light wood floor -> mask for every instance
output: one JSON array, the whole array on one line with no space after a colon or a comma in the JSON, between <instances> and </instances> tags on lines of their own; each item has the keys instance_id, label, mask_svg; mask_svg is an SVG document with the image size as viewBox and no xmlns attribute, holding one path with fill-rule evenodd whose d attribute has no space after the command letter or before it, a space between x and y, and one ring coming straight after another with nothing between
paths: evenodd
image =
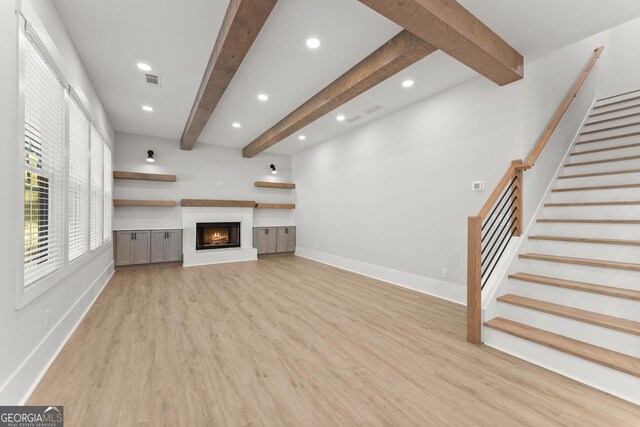
<instances>
[{"instance_id":1,"label":"light wood floor","mask_svg":"<svg viewBox=\"0 0 640 427\"><path fill-rule=\"evenodd\" d=\"M28 404L64 404L67 426L129 425L174 426L271 425L326 426L332 425L447 426L595 425L599 426L640 425L640 408L490 348L465 342L465 312L463 307L297 257L277 257L253 262L201 267L152 269L116 273L31 397Z\"/></svg>"}]
</instances>

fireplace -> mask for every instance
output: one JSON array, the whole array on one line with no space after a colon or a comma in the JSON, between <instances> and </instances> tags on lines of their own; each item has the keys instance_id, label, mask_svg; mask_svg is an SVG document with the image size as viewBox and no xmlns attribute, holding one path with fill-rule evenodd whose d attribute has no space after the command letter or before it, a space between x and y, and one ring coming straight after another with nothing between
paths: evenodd
<instances>
[{"instance_id":1,"label":"fireplace","mask_svg":"<svg viewBox=\"0 0 640 427\"><path fill-rule=\"evenodd\" d=\"M216 222L212 223L196 223L196 250L206 250L228 248L236 248L241 247L240 232L240 222Z\"/></svg>"}]
</instances>

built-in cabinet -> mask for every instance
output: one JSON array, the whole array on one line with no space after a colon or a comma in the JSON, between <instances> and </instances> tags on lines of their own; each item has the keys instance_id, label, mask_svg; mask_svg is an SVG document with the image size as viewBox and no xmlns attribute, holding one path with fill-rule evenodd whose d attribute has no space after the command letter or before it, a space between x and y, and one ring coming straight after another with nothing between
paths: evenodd
<instances>
[{"instance_id":1,"label":"built-in cabinet","mask_svg":"<svg viewBox=\"0 0 640 427\"><path fill-rule=\"evenodd\" d=\"M130 231L114 231L115 244L114 249L115 266L141 265L153 263L176 262L182 260L182 230L140 230Z\"/></svg>"},{"instance_id":2,"label":"built-in cabinet","mask_svg":"<svg viewBox=\"0 0 640 427\"><path fill-rule=\"evenodd\" d=\"M287 226L285 227L254 227L254 246L257 250L258 255L262 254L283 253L295 252L296 240L296 227Z\"/></svg>"}]
</instances>

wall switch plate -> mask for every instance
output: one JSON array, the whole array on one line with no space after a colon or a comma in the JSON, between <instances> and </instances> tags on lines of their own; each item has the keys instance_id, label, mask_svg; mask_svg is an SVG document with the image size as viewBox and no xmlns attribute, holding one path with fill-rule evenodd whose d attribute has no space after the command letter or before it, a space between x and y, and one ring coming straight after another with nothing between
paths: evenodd
<instances>
[{"instance_id":1,"label":"wall switch plate","mask_svg":"<svg viewBox=\"0 0 640 427\"><path fill-rule=\"evenodd\" d=\"M447 279L448 275L448 270L446 268L442 268L441 271L441 278L446 279Z\"/></svg>"},{"instance_id":2,"label":"wall switch plate","mask_svg":"<svg viewBox=\"0 0 640 427\"><path fill-rule=\"evenodd\" d=\"M46 309L44 312L44 327L46 330L49 326L49 317L50 309Z\"/></svg>"},{"instance_id":3,"label":"wall switch plate","mask_svg":"<svg viewBox=\"0 0 640 427\"><path fill-rule=\"evenodd\" d=\"M483 191L485 186L484 183L485 185L484 181L474 181L476 182L472 182L472 191Z\"/></svg>"}]
</instances>

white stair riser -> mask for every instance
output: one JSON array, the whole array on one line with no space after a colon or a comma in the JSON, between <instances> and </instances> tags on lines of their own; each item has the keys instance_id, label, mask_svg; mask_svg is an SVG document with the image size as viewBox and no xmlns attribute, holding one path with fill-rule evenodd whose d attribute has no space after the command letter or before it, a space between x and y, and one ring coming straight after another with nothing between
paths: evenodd
<instances>
[{"instance_id":1,"label":"white stair riser","mask_svg":"<svg viewBox=\"0 0 640 427\"><path fill-rule=\"evenodd\" d=\"M590 113L590 117L587 119L586 123L594 122L612 118L617 118L623 116L640 112L640 107L635 107L620 111L614 112L610 112L618 108L611 107L606 109L608 112L600 115L594 116L594 114L599 114L604 112L599 110Z\"/></svg>"},{"instance_id":2,"label":"white stair riser","mask_svg":"<svg viewBox=\"0 0 640 427\"><path fill-rule=\"evenodd\" d=\"M484 328L484 343L495 348L573 379L585 383L614 395L640 405L640 379L632 376L544 346L489 328Z\"/></svg>"},{"instance_id":3,"label":"white stair riser","mask_svg":"<svg viewBox=\"0 0 640 427\"><path fill-rule=\"evenodd\" d=\"M603 224L580 224L558 223L537 223L533 234L546 235L553 235L575 237L603 238L614 239L640 240L640 225Z\"/></svg>"},{"instance_id":4,"label":"white stair riser","mask_svg":"<svg viewBox=\"0 0 640 427\"><path fill-rule=\"evenodd\" d=\"M581 144L577 144L572 147L571 152L587 151L600 149L604 149L626 145L640 143L640 136L633 137L629 137L619 138L612 140L608 140L592 142ZM584 138L584 140L593 140L598 138L598 136L594 136L590 138Z\"/></svg>"},{"instance_id":5,"label":"white stair riser","mask_svg":"<svg viewBox=\"0 0 640 427\"><path fill-rule=\"evenodd\" d=\"M612 127L630 124L634 124L640 122L640 116L631 116L633 117L623 118L596 124L584 126L581 130L581 132L586 132L604 129ZM623 117L633 113L627 113L623 111L617 117ZM596 118L593 118L593 122L601 121ZM590 135L596 135L600 133L598 133Z\"/></svg>"},{"instance_id":6,"label":"white stair riser","mask_svg":"<svg viewBox=\"0 0 640 427\"><path fill-rule=\"evenodd\" d=\"M593 107L597 107L614 102L623 101L627 101L640 95L640 92L635 91L637 89L632 89L633 91L625 91L630 93L613 94L605 97L603 97L607 99L600 98L594 102Z\"/></svg>"},{"instance_id":7,"label":"white stair riser","mask_svg":"<svg viewBox=\"0 0 640 427\"><path fill-rule=\"evenodd\" d=\"M608 175L565 179L558 179L557 182L556 188L562 188L579 187L603 185L629 184L632 183L640 183L640 173L627 173L623 174ZM609 170L622 170L617 167Z\"/></svg>"},{"instance_id":8,"label":"white stair riser","mask_svg":"<svg viewBox=\"0 0 640 427\"><path fill-rule=\"evenodd\" d=\"M640 220L640 205L625 205L623 206L571 206L549 207L545 207L543 213L545 218L570 219L613 219L636 220Z\"/></svg>"},{"instance_id":9,"label":"white stair riser","mask_svg":"<svg viewBox=\"0 0 640 427\"><path fill-rule=\"evenodd\" d=\"M640 158L636 159L626 160L619 161L584 165L570 166L565 166L563 169L563 175L576 174L584 174L600 172L607 172L615 170L634 169L640 169ZM583 163L581 162L576 162L572 161L571 163Z\"/></svg>"},{"instance_id":10,"label":"white stair riser","mask_svg":"<svg viewBox=\"0 0 640 427\"><path fill-rule=\"evenodd\" d=\"M626 157L640 155L640 145L635 147L620 149L599 152L593 153L576 155L574 154L569 157L571 162L583 162L592 161L622 157ZM580 149L573 152L589 151L596 148L589 147L588 149ZM627 144L613 144L608 148L612 148L622 146ZM640 144L640 142L636 143Z\"/></svg>"},{"instance_id":11,"label":"white stair riser","mask_svg":"<svg viewBox=\"0 0 640 427\"><path fill-rule=\"evenodd\" d=\"M604 137L608 137L620 135L630 133L640 132L640 125L635 125L639 120L635 121L631 120L630 126L625 127L616 129L606 130L602 130L598 132L590 134L580 134L580 140L585 140ZM602 129L606 129L610 127L622 126L622 123L616 123L614 124L610 124L607 126L603 126ZM581 132L587 132L596 130L598 129L582 129Z\"/></svg>"},{"instance_id":12,"label":"white stair riser","mask_svg":"<svg viewBox=\"0 0 640 427\"><path fill-rule=\"evenodd\" d=\"M560 279L611 286L640 291L640 272L625 270L595 267L553 262L523 259L519 259L517 263L516 271Z\"/></svg>"},{"instance_id":13,"label":"white stair riser","mask_svg":"<svg viewBox=\"0 0 640 427\"><path fill-rule=\"evenodd\" d=\"M597 313L604 314L634 321L640 321L640 301L630 300L592 293L563 288L530 283L513 279L509 279L504 292L518 295L538 300L567 306ZM530 270L526 273L532 273Z\"/></svg>"},{"instance_id":14,"label":"white stair riser","mask_svg":"<svg viewBox=\"0 0 640 427\"><path fill-rule=\"evenodd\" d=\"M604 113L609 113L615 110L623 108L632 107L636 105L640 104L640 99L631 99L636 97L634 96L628 98L624 98L618 101L625 101L612 105L605 105L607 104L611 104L611 102L616 102L619 100L613 100L610 102L605 102L594 106L594 109L590 113L590 115ZM612 114L619 115L623 115L626 113L620 112L612 113ZM629 111L635 109L634 107L623 111Z\"/></svg>"},{"instance_id":15,"label":"white stair riser","mask_svg":"<svg viewBox=\"0 0 640 427\"><path fill-rule=\"evenodd\" d=\"M573 191L551 192L551 193L547 202L552 203L588 202L605 201L617 201L640 200L640 181L637 187L633 188L611 189L592 190L580 191Z\"/></svg>"},{"instance_id":16,"label":"white stair riser","mask_svg":"<svg viewBox=\"0 0 640 427\"><path fill-rule=\"evenodd\" d=\"M542 254L593 259L600 259L604 258L615 261L640 264L640 246L607 245L601 244L550 241L528 239L525 247L526 252Z\"/></svg>"},{"instance_id":17,"label":"white stair riser","mask_svg":"<svg viewBox=\"0 0 640 427\"><path fill-rule=\"evenodd\" d=\"M540 329L589 343L604 348L636 357L640 357L640 336L630 334L563 317L558 316L506 303L498 302L498 316Z\"/></svg>"}]
</instances>

